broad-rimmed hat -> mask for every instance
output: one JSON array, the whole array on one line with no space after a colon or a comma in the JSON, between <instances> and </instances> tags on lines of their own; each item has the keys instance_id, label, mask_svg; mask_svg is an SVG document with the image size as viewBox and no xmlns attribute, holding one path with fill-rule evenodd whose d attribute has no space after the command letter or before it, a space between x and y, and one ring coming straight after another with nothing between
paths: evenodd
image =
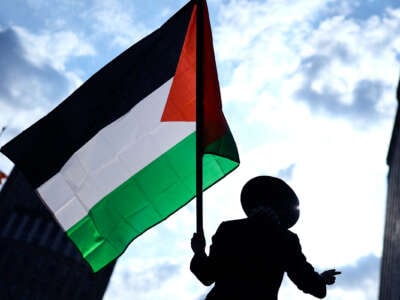
<instances>
[{"instance_id":1,"label":"broad-rimmed hat","mask_svg":"<svg viewBox=\"0 0 400 300\"><path fill-rule=\"evenodd\" d=\"M280 220L280 223L287 228L292 227L297 221L299 217L299 201L297 196L290 186L281 179L275 177L263 175L255 177L249 180L244 186L241 193L241 202L244 212L249 216L250 212L260 206L265 206L274 210L277 214Z\"/></svg>"}]
</instances>

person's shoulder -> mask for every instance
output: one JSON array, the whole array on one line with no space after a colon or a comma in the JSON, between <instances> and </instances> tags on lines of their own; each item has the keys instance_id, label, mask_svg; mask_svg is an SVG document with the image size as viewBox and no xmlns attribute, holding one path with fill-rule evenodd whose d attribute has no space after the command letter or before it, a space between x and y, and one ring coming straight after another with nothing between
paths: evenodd
<instances>
[{"instance_id":1,"label":"person's shoulder","mask_svg":"<svg viewBox=\"0 0 400 300\"><path fill-rule=\"evenodd\" d=\"M248 218L244 218L240 219L228 220L221 223L221 226L235 226L243 224L246 224L248 222Z\"/></svg>"},{"instance_id":2,"label":"person's shoulder","mask_svg":"<svg viewBox=\"0 0 400 300\"><path fill-rule=\"evenodd\" d=\"M284 234L286 242L292 245L293 246L300 246L300 242L299 238L297 234L293 232L286 228Z\"/></svg>"},{"instance_id":3,"label":"person's shoulder","mask_svg":"<svg viewBox=\"0 0 400 300\"><path fill-rule=\"evenodd\" d=\"M298 238L297 234L288 229L285 230L287 235L294 239L298 239Z\"/></svg>"},{"instance_id":4,"label":"person's shoulder","mask_svg":"<svg viewBox=\"0 0 400 300\"><path fill-rule=\"evenodd\" d=\"M242 227L246 225L248 223L248 219L246 218L242 218L244 219L240 219L228 220L221 223L218 230L220 231L226 229L230 229L238 227Z\"/></svg>"}]
</instances>

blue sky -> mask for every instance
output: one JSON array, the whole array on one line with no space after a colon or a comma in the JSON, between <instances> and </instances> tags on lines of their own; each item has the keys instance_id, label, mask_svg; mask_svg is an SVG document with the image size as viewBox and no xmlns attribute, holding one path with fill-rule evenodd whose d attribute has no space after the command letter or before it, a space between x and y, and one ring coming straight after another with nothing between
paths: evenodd
<instances>
[{"instance_id":1,"label":"blue sky","mask_svg":"<svg viewBox=\"0 0 400 300\"><path fill-rule=\"evenodd\" d=\"M386 158L396 107L395 93L400 67L400 5L398 1L290 0L247 1L243 0L208 0L209 5L224 111L237 142L242 163L236 171L205 193L205 230L208 242L222 220L244 217L239 201L240 188L250 177L262 174L281 176L294 188L300 199L301 217L292 230L299 235L304 253L317 270L334 267L343 271L335 286L329 288L327 299L377 299L380 256L382 249L387 169ZM1 145L43 116L107 62L160 25L186 2L179 0L126 1L122 0L16 0L0 2L0 124L8 128L0 138ZM137 239L119 260L104 299L200 299L208 291L191 274L188 267L191 256L190 239L195 227L195 208L192 202L166 221ZM310 299L285 279L280 292L282 299ZM0 169L8 172L13 165L4 156L0 156Z\"/></svg>"}]
</instances>

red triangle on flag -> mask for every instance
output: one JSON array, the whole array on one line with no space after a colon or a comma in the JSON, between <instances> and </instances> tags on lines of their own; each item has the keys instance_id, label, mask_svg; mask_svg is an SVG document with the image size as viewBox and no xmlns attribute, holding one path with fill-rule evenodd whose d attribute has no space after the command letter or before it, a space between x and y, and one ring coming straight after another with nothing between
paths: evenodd
<instances>
[{"instance_id":1,"label":"red triangle on flag","mask_svg":"<svg viewBox=\"0 0 400 300\"><path fill-rule=\"evenodd\" d=\"M175 74L164 111L162 116L161 121L165 122L172 121L196 121L196 21L197 17L196 16L197 6L195 4L191 17L185 38Z\"/></svg>"},{"instance_id":2,"label":"red triangle on flag","mask_svg":"<svg viewBox=\"0 0 400 300\"><path fill-rule=\"evenodd\" d=\"M191 17L174 78L172 84L164 111L161 120L165 122L172 121L196 121L196 36L197 6L195 4ZM204 135L203 139L204 145L209 145L218 139L226 133L228 129L227 123L222 111L221 97L212 39L212 35L207 6L204 4L203 21L204 30L203 45L203 83Z\"/></svg>"}]
</instances>

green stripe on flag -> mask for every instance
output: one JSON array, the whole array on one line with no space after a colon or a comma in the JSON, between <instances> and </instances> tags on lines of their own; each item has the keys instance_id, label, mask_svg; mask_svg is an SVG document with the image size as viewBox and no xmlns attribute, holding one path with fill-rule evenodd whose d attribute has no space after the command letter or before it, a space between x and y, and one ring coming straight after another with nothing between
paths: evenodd
<instances>
[{"instance_id":1,"label":"green stripe on flag","mask_svg":"<svg viewBox=\"0 0 400 300\"><path fill-rule=\"evenodd\" d=\"M94 271L97 271L114 259L121 255L130 242L148 229L161 222L195 197L195 185L196 181L195 158L196 134L193 133L129 179L95 205L84 218L66 232L74 242ZM207 188L222 178L238 166L237 162L211 154L205 154L203 160L203 188Z\"/></svg>"}]
</instances>

